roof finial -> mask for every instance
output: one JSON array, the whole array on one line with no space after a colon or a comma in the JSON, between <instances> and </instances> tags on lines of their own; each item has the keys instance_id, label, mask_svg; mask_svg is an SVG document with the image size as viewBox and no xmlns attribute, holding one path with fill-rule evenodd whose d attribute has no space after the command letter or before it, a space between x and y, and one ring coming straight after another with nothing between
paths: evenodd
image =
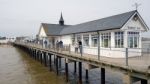
<instances>
[{"instance_id":1,"label":"roof finial","mask_svg":"<svg viewBox=\"0 0 150 84\"><path fill-rule=\"evenodd\" d=\"M59 22L60 25L64 25L64 20L62 15L62 11L61 13L61 16Z\"/></svg>"},{"instance_id":2,"label":"roof finial","mask_svg":"<svg viewBox=\"0 0 150 84\"><path fill-rule=\"evenodd\" d=\"M142 5L140 4L136 3L132 5L134 6L137 11L138 9L138 7Z\"/></svg>"}]
</instances>

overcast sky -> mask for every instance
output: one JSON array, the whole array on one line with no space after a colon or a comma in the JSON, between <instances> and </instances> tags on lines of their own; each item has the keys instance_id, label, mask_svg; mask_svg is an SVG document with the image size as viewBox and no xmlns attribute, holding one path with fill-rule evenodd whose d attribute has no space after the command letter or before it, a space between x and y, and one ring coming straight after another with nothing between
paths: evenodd
<instances>
[{"instance_id":1,"label":"overcast sky","mask_svg":"<svg viewBox=\"0 0 150 84\"><path fill-rule=\"evenodd\" d=\"M143 18L149 27L150 27L150 4L150 0L0 0L0 36L32 36L38 33L40 25L40 23L52 23L57 24L60 17L60 14L62 11L65 22L65 24L69 24L72 25L81 23L93 20L98 19L109 16L126 12L131 11L135 9L135 7L131 6L136 2L141 4L141 5L138 10L140 14ZM147 33L142 36L149 36L150 34L150 33Z\"/></svg>"}]
</instances>

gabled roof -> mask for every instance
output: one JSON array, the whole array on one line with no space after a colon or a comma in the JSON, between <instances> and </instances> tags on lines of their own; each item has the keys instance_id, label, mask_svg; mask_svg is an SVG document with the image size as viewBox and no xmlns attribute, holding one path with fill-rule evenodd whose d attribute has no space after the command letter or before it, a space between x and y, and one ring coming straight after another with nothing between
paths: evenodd
<instances>
[{"instance_id":1,"label":"gabled roof","mask_svg":"<svg viewBox=\"0 0 150 84\"><path fill-rule=\"evenodd\" d=\"M64 28L65 27L71 26L69 25L65 25L55 24L41 23L41 25L43 28L47 36L52 35L60 35L60 30L61 32Z\"/></svg>"},{"instance_id":2,"label":"gabled roof","mask_svg":"<svg viewBox=\"0 0 150 84\"><path fill-rule=\"evenodd\" d=\"M96 31L100 30L98 31L105 30L114 29L118 29L122 28L123 25L129 20L131 16L137 12L136 10L128 12L121 14L112 16L100 19L88 22L79 24L73 26L69 26L69 27L63 29L60 33L60 35L69 34L76 33L87 32Z\"/></svg>"}]
</instances>

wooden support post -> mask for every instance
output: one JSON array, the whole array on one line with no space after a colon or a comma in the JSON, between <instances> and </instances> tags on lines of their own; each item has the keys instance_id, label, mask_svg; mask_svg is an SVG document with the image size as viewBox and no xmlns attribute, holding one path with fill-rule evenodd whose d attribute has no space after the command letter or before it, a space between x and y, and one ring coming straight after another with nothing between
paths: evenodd
<instances>
[{"instance_id":1,"label":"wooden support post","mask_svg":"<svg viewBox=\"0 0 150 84\"><path fill-rule=\"evenodd\" d=\"M47 61L46 52L42 52L44 53L44 64L46 68L47 66Z\"/></svg>"},{"instance_id":2,"label":"wooden support post","mask_svg":"<svg viewBox=\"0 0 150 84\"><path fill-rule=\"evenodd\" d=\"M38 50L36 50L36 60L38 60Z\"/></svg>"},{"instance_id":3,"label":"wooden support post","mask_svg":"<svg viewBox=\"0 0 150 84\"><path fill-rule=\"evenodd\" d=\"M59 72L58 67L58 56L56 56L56 70L57 76Z\"/></svg>"},{"instance_id":4,"label":"wooden support post","mask_svg":"<svg viewBox=\"0 0 150 84\"><path fill-rule=\"evenodd\" d=\"M79 79L78 83L81 84L82 84L82 62L78 62L78 67L79 65L78 69L79 67Z\"/></svg>"},{"instance_id":5,"label":"wooden support post","mask_svg":"<svg viewBox=\"0 0 150 84\"><path fill-rule=\"evenodd\" d=\"M76 74L76 61L74 61L74 74Z\"/></svg>"},{"instance_id":6,"label":"wooden support post","mask_svg":"<svg viewBox=\"0 0 150 84\"><path fill-rule=\"evenodd\" d=\"M42 52L40 53L40 57L41 65L43 62L42 54L43 56Z\"/></svg>"},{"instance_id":7,"label":"wooden support post","mask_svg":"<svg viewBox=\"0 0 150 84\"><path fill-rule=\"evenodd\" d=\"M41 55L39 50L38 55L39 63L40 61L40 55Z\"/></svg>"},{"instance_id":8,"label":"wooden support post","mask_svg":"<svg viewBox=\"0 0 150 84\"><path fill-rule=\"evenodd\" d=\"M30 58L32 55L32 49L30 49Z\"/></svg>"},{"instance_id":9,"label":"wooden support post","mask_svg":"<svg viewBox=\"0 0 150 84\"><path fill-rule=\"evenodd\" d=\"M37 53L35 49L34 54L35 54L34 57L36 61L36 55L37 57L36 53Z\"/></svg>"},{"instance_id":10,"label":"wooden support post","mask_svg":"<svg viewBox=\"0 0 150 84\"><path fill-rule=\"evenodd\" d=\"M29 52L31 58L31 49L29 49Z\"/></svg>"},{"instance_id":11,"label":"wooden support post","mask_svg":"<svg viewBox=\"0 0 150 84\"><path fill-rule=\"evenodd\" d=\"M101 84L105 84L105 68L101 68Z\"/></svg>"},{"instance_id":12,"label":"wooden support post","mask_svg":"<svg viewBox=\"0 0 150 84\"><path fill-rule=\"evenodd\" d=\"M69 76L68 71L68 61L67 63L65 59L65 71L66 79L67 83L69 81L68 74Z\"/></svg>"},{"instance_id":13,"label":"wooden support post","mask_svg":"<svg viewBox=\"0 0 150 84\"><path fill-rule=\"evenodd\" d=\"M35 56L35 50L33 50L33 60Z\"/></svg>"},{"instance_id":14,"label":"wooden support post","mask_svg":"<svg viewBox=\"0 0 150 84\"><path fill-rule=\"evenodd\" d=\"M49 54L49 66L50 72L52 69L51 58L51 54Z\"/></svg>"},{"instance_id":15,"label":"wooden support post","mask_svg":"<svg viewBox=\"0 0 150 84\"><path fill-rule=\"evenodd\" d=\"M33 56L33 50L31 48L31 59Z\"/></svg>"},{"instance_id":16,"label":"wooden support post","mask_svg":"<svg viewBox=\"0 0 150 84\"><path fill-rule=\"evenodd\" d=\"M54 54L54 65L56 63L55 56Z\"/></svg>"},{"instance_id":17,"label":"wooden support post","mask_svg":"<svg viewBox=\"0 0 150 84\"><path fill-rule=\"evenodd\" d=\"M37 51L37 61L39 61L39 51Z\"/></svg>"},{"instance_id":18,"label":"wooden support post","mask_svg":"<svg viewBox=\"0 0 150 84\"><path fill-rule=\"evenodd\" d=\"M32 50L32 58L34 58L34 50Z\"/></svg>"},{"instance_id":19,"label":"wooden support post","mask_svg":"<svg viewBox=\"0 0 150 84\"><path fill-rule=\"evenodd\" d=\"M32 48L32 54L31 57L33 58L34 53L33 52L34 52Z\"/></svg>"},{"instance_id":20,"label":"wooden support post","mask_svg":"<svg viewBox=\"0 0 150 84\"><path fill-rule=\"evenodd\" d=\"M61 57L59 57L59 68L61 68Z\"/></svg>"},{"instance_id":21,"label":"wooden support post","mask_svg":"<svg viewBox=\"0 0 150 84\"><path fill-rule=\"evenodd\" d=\"M141 84L148 84L148 81L144 79L141 79Z\"/></svg>"},{"instance_id":22,"label":"wooden support post","mask_svg":"<svg viewBox=\"0 0 150 84\"><path fill-rule=\"evenodd\" d=\"M89 80L88 73L88 69L86 69L86 74L85 78L87 83L88 83L88 78Z\"/></svg>"}]
</instances>

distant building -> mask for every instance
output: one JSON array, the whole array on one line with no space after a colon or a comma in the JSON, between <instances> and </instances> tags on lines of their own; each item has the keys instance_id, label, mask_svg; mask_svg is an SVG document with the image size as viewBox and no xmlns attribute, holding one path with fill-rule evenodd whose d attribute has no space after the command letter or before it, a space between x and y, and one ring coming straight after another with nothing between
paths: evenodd
<instances>
[{"instance_id":1,"label":"distant building","mask_svg":"<svg viewBox=\"0 0 150 84\"><path fill-rule=\"evenodd\" d=\"M52 44L52 46L55 45L57 40L61 40L59 39L60 35L60 32L65 28L71 26L69 25L65 25L64 22L62 14L61 13L60 21L59 19L59 24L55 24L41 23L41 25L38 33L37 36L40 41L48 40L51 46Z\"/></svg>"},{"instance_id":2,"label":"distant building","mask_svg":"<svg viewBox=\"0 0 150 84\"><path fill-rule=\"evenodd\" d=\"M100 55L102 56L118 58L124 58L125 56L125 51L127 47L131 52L129 56L129 57L136 56L140 56L141 54L141 46L142 48L141 41L141 32L145 32L149 30L149 29L142 18L136 10L134 11L132 11L116 15L100 19L83 23L75 25L66 25L64 24L64 20L61 13L61 17L59 21L59 24L55 24L41 23L40 29L38 33L38 36L40 40L45 39L49 41L51 43L49 44L55 45L57 40L59 41L62 40L64 44L68 45L71 44L71 51L74 51L74 43L79 41L80 39L83 44L83 53L95 55L98 55L98 46L100 46ZM138 52L139 53L134 53L134 52ZM132 52L133 50L133 54Z\"/></svg>"},{"instance_id":3,"label":"distant building","mask_svg":"<svg viewBox=\"0 0 150 84\"><path fill-rule=\"evenodd\" d=\"M14 41L25 42L30 42L34 40L35 39L30 38L32 37L26 36L19 36L21 37L16 37L16 40Z\"/></svg>"},{"instance_id":4,"label":"distant building","mask_svg":"<svg viewBox=\"0 0 150 84\"><path fill-rule=\"evenodd\" d=\"M0 44L6 44L10 42L14 42L15 40L15 38L12 38L0 37Z\"/></svg>"}]
</instances>

